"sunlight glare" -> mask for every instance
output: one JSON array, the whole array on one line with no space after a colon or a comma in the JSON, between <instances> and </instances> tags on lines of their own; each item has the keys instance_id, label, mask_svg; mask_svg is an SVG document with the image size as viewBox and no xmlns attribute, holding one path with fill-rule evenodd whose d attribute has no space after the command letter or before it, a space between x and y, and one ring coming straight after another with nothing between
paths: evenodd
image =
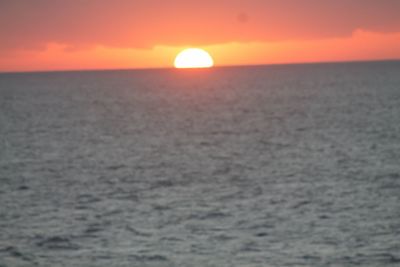
<instances>
[{"instance_id":1,"label":"sunlight glare","mask_svg":"<svg viewBox=\"0 0 400 267\"><path fill-rule=\"evenodd\" d=\"M182 51L177 55L174 62L174 66L177 68L208 68L213 66L214 64L213 60L209 53L202 49L196 48L190 48Z\"/></svg>"}]
</instances>

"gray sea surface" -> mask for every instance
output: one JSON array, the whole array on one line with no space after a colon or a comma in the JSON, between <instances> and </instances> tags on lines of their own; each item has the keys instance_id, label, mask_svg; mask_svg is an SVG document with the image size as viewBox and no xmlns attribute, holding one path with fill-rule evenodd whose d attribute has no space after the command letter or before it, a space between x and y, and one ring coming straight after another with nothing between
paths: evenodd
<instances>
[{"instance_id":1,"label":"gray sea surface","mask_svg":"<svg viewBox=\"0 0 400 267\"><path fill-rule=\"evenodd\" d=\"M150 70L0 74L0 267L29 266L119 266L165 266L200 267L247 266L400 266L400 62L371 62L362 63L321 64L207 69L203 70Z\"/></svg>"}]
</instances>

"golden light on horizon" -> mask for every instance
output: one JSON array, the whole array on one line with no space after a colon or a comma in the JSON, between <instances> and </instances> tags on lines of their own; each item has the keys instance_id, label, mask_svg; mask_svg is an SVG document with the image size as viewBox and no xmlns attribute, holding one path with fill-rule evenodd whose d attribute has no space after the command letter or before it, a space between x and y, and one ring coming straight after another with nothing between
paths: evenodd
<instances>
[{"instance_id":1,"label":"golden light on horizon","mask_svg":"<svg viewBox=\"0 0 400 267\"><path fill-rule=\"evenodd\" d=\"M219 1L205 0L181 1L177 0L167 1L128 0L110 1L66 1L40 0L37 5L27 5L22 1L0 1L0 37L7 36L0 44L0 72L124 69L179 68L205 68L213 66L237 66L302 63L351 61L400 60L400 24L399 20L400 0L384 0L376 1L352 0L345 4L340 1L289 0L285 1L261 1L257 0L239 1ZM341 12L345 6L346 10L338 24L336 14ZM187 48L191 49L178 57Z\"/></svg>"},{"instance_id":2,"label":"golden light on horizon","mask_svg":"<svg viewBox=\"0 0 400 267\"><path fill-rule=\"evenodd\" d=\"M175 68L209 68L213 66L214 66L214 62L212 58L208 52L202 49L196 48L189 48L180 52L176 57L174 63Z\"/></svg>"}]
</instances>

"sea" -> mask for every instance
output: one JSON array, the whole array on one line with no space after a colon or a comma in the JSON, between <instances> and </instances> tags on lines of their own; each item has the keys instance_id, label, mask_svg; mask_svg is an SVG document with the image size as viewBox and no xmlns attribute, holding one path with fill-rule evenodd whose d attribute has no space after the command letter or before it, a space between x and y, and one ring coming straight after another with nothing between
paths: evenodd
<instances>
[{"instance_id":1,"label":"sea","mask_svg":"<svg viewBox=\"0 0 400 267\"><path fill-rule=\"evenodd\" d=\"M400 266L400 61L282 65L181 70L175 69L23 73L0 73L0 267L40 266L49 267L159 267L293 267Z\"/></svg>"}]
</instances>

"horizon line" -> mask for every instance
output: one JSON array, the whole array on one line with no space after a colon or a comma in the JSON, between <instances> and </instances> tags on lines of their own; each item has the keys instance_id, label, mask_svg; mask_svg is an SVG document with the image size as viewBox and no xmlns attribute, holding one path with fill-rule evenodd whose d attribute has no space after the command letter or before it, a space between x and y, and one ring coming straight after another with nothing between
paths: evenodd
<instances>
[{"instance_id":1,"label":"horizon line","mask_svg":"<svg viewBox=\"0 0 400 267\"><path fill-rule=\"evenodd\" d=\"M400 62L400 58L389 58L387 59L369 59L353 60L321 61L299 62L274 63L256 64L243 64L221 65L216 65L210 68L205 68L203 69L224 68L232 68L255 67L281 66L300 65L307 65L330 64L358 63L363 63L396 62ZM0 74L13 74L46 73L79 72L96 72L119 71L140 71L163 70L170 70L177 69L172 66L170 67L160 67L126 68L101 68L97 69L93 68L81 69L71 69L37 70L18 70L4 71L0 71ZM196 69L196 67L191 70Z\"/></svg>"}]
</instances>

